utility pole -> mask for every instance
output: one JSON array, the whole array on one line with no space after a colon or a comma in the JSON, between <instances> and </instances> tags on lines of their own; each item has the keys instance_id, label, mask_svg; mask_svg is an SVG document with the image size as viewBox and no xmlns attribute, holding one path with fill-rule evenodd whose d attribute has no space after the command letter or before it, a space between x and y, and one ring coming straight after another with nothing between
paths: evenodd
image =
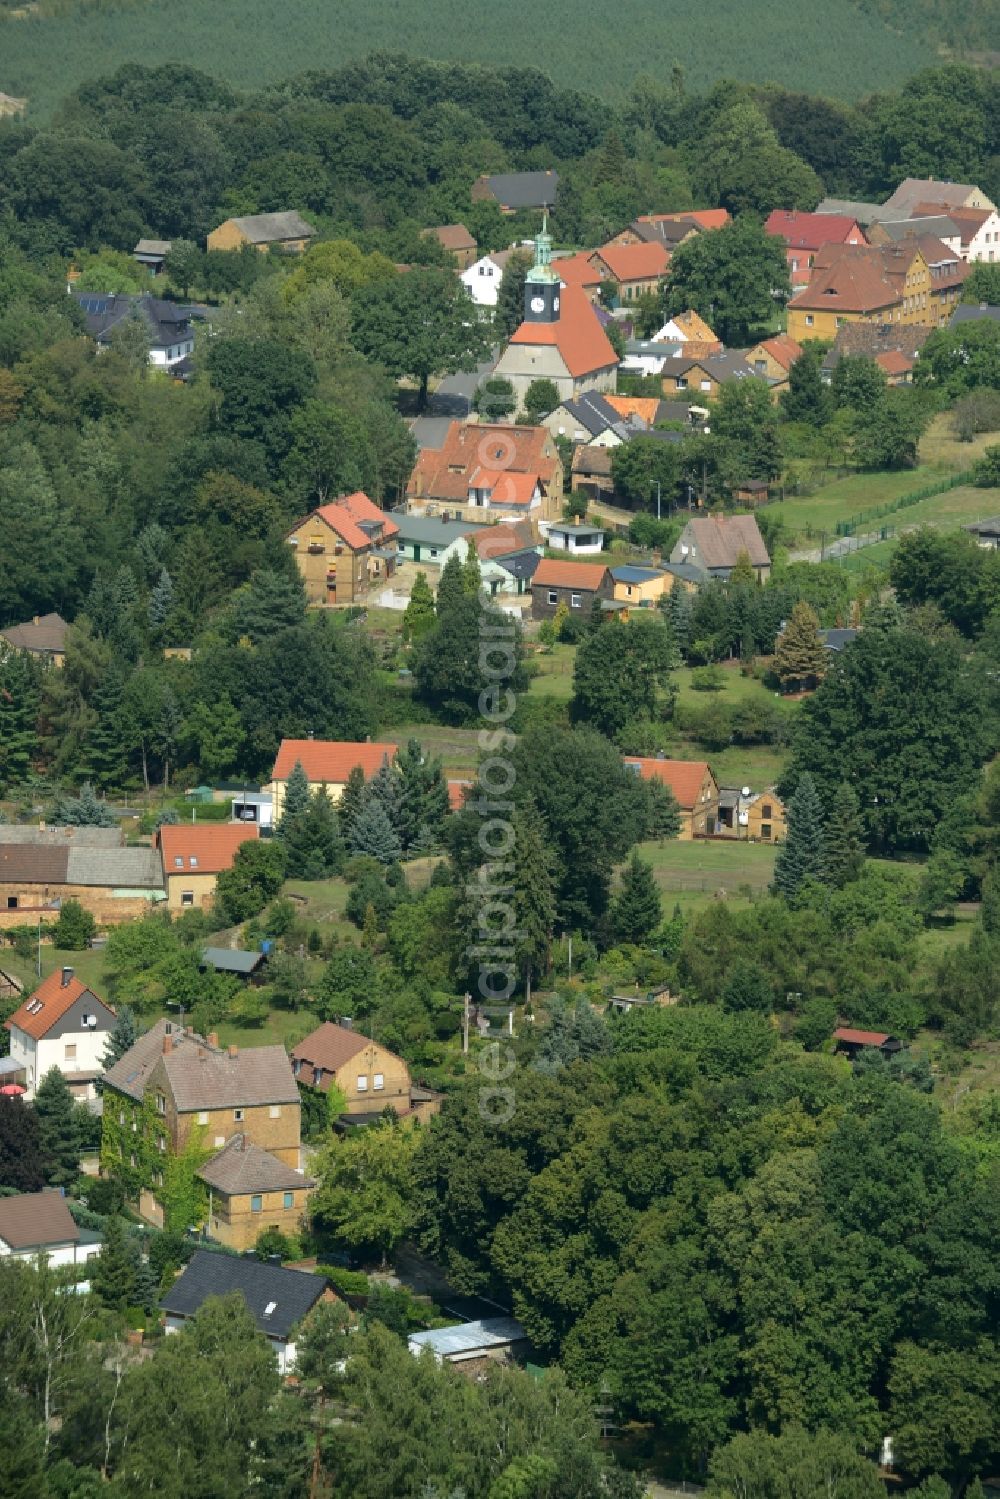
<instances>
[{"instance_id":1,"label":"utility pole","mask_svg":"<svg viewBox=\"0 0 1000 1499\"><path fill-rule=\"evenodd\" d=\"M37 938L37 954L36 965L37 975L40 980L42 972L41 959L41 946L42 936L41 929L42 927L41 918L39 915Z\"/></svg>"},{"instance_id":2,"label":"utility pole","mask_svg":"<svg viewBox=\"0 0 1000 1499\"><path fill-rule=\"evenodd\" d=\"M469 1036L471 995L468 991L463 996L463 1043L462 1045L463 1055L468 1054L469 1048Z\"/></svg>"},{"instance_id":3,"label":"utility pole","mask_svg":"<svg viewBox=\"0 0 1000 1499\"><path fill-rule=\"evenodd\" d=\"M572 933L568 937L568 978L572 979Z\"/></svg>"}]
</instances>

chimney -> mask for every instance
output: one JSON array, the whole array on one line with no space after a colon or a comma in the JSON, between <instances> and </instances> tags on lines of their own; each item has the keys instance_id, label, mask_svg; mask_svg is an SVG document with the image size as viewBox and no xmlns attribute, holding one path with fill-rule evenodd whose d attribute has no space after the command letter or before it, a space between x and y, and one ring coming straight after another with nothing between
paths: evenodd
<instances>
[{"instance_id":1,"label":"chimney","mask_svg":"<svg viewBox=\"0 0 1000 1499\"><path fill-rule=\"evenodd\" d=\"M40 623L40 617L37 615L33 615L33 624L37 627Z\"/></svg>"},{"instance_id":2,"label":"chimney","mask_svg":"<svg viewBox=\"0 0 1000 1499\"><path fill-rule=\"evenodd\" d=\"M67 987L72 979L74 971L72 967L64 966L61 971L61 987Z\"/></svg>"},{"instance_id":3,"label":"chimney","mask_svg":"<svg viewBox=\"0 0 1000 1499\"><path fill-rule=\"evenodd\" d=\"M209 1032L206 1039L209 1045L214 1048L218 1048L218 1034L215 1032Z\"/></svg>"},{"instance_id":4,"label":"chimney","mask_svg":"<svg viewBox=\"0 0 1000 1499\"><path fill-rule=\"evenodd\" d=\"M174 1044L172 1035L168 1034L165 1034L163 1040L163 1054L168 1055L172 1053Z\"/></svg>"},{"instance_id":5,"label":"chimney","mask_svg":"<svg viewBox=\"0 0 1000 1499\"><path fill-rule=\"evenodd\" d=\"M234 1044L230 1044L228 1048L228 1054L230 1058L234 1058L238 1056L238 1047Z\"/></svg>"}]
</instances>

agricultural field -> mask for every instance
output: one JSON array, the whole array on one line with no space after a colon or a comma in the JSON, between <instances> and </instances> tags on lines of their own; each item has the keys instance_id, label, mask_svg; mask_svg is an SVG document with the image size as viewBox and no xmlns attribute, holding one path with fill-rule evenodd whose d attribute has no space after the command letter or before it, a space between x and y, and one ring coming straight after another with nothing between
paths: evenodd
<instances>
[{"instance_id":1,"label":"agricultural field","mask_svg":"<svg viewBox=\"0 0 1000 1499\"><path fill-rule=\"evenodd\" d=\"M0 90L29 99L32 115L47 116L58 99L86 79L110 74L124 63L185 63L217 75L242 88L256 88L309 69L333 69L370 52L407 50L411 55L558 71L558 84L620 98L639 72L668 79L673 65L682 63L688 84L701 89L724 77L766 82L847 99L892 86L936 59L917 27L894 32L877 16L860 14L852 0L832 0L824 7L796 7L773 0L705 0L696 8L675 0L634 0L626 28L615 13L594 4L575 7L572 24L540 50L537 8L528 0L505 0L472 13L460 0L404 1L384 7L348 0L333 8L322 0L298 0L281 8L262 0L152 0L142 3L49 5L43 0L4 22L0 50Z\"/></svg>"}]
</instances>

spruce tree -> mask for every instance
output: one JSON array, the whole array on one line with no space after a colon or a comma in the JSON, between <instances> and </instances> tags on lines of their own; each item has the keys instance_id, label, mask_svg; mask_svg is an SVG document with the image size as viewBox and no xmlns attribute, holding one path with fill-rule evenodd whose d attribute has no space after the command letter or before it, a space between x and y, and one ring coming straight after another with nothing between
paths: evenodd
<instances>
[{"instance_id":1,"label":"spruce tree","mask_svg":"<svg viewBox=\"0 0 1000 1499\"><path fill-rule=\"evenodd\" d=\"M0 661L0 794L8 794L11 788L26 780L39 750L37 727L40 700L41 670L37 662L25 652L12 652Z\"/></svg>"},{"instance_id":2,"label":"spruce tree","mask_svg":"<svg viewBox=\"0 0 1000 1499\"><path fill-rule=\"evenodd\" d=\"M668 599L668 613L677 650L681 656L686 658L691 638L692 599L690 591L686 588L681 578L675 577Z\"/></svg>"},{"instance_id":3,"label":"spruce tree","mask_svg":"<svg viewBox=\"0 0 1000 1499\"><path fill-rule=\"evenodd\" d=\"M757 580L749 553L746 548L741 548L728 580L731 585L753 586Z\"/></svg>"},{"instance_id":4,"label":"spruce tree","mask_svg":"<svg viewBox=\"0 0 1000 1499\"><path fill-rule=\"evenodd\" d=\"M773 877L773 889L791 902L795 901L806 880L826 880L826 868L823 809L812 776L804 773L786 811L788 828L786 839L778 848Z\"/></svg>"},{"instance_id":5,"label":"spruce tree","mask_svg":"<svg viewBox=\"0 0 1000 1499\"><path fill-rule=\"evenodd\" d=\"M514 906L516 930L521 934L517 940L517 960L520 973L527 979L546 973L556 914L555 860L544 835L536 804L529 800L514 816Z\"/></svg>"},{"instance_id":6,"label":"spruce tree","mask_svg":"<svg viewBox=\"0 0 1000 1499\"><path fill-rule=\"evenodd\" d=\"M654 931L661 921L662 911L660 894L653 877L652 867L641 860L637 851L633 851L632 857L622 876L619 890L611 905L609 916L611 929L617 942L640 943Z\"/></svg>"},{"instance_id":7,"label":"spruce tree","mask_svg":"<svg viewBox=\"0 0 1000 1499\"><path fill-rule=\"evenodd\" d=\"M410 739L404 748L397 753L395 764L399 776L400 796L398 829L404 849L432 845L449 812L448 790L440 758L426 756L418 740Z\"/></svg>"},{"instance_id":8,"label":"spruce tree","mask_svg":"<svg viewBox=\"0 0 1000 1499\"><path fill-rule=\"evenodd\" d=\"M50 821L57 825L112 827L117 825L117 819L106 803L98 798L90 784L84 783L77 798L58 797Z\"/></svg>"},{"instance_id":9,"label":"spruce tree","mask_svg":"<svg viewBox=\"0 0 1000 1499\"><path fill-rule=\"evenodd\" d=\"M338 872L343 865L345 850L340 834L337 814L324 787L319 787L308 797L306 809L293 819L282 834L286 849L286 876L308 880L322 879Z\"/></svg>"},{"instance_id":10,"label":"spruce tree","mask_svg":"<svg viewBox=\"0 0 1000 1499\"><path fill-rule=\"evenodd\" d=\"M982 880L980 919L983 931L990 937L1000 936L1000 873L996 866L991 866Z\"/></svg>"},{"instance_id":11,"label":"spruce tree","mask_svg":"<svg viewBox=\"0 0 1000 1499\"><path fill-rule=\"evenodd\" d=\"M462 568L463 586L467 595L477 597L482 587L482 577L479 559L474 547L470 543L465 561Z\"/></svg>"},{"instance_id":12,"label":"spruce tree","mask_svg":"<svg viewBox=\"0 0 1000 1499\"><path fill-rule=\"evenodd\" d=\"M851 785L844 781L837 790L825 829L825 850L827 878L832 887L839 888L856 879L864 863L864 834L858 798Z\"/></svg>"},{"instance_id":13,"label":"spruce tree","mask_svg":"<svg viewBox=\"0 0 1000 1499\"><path fill-rule=\"evenodd\" d=\"M108 1035L101 1061L102 1068L107 1072L135 1043L139 1034L134 1013L128 1005L122 1005L117 1011L115 1023Z\"/></svg>"},{"instance_id":14,"label":"spruce tree","mask_svg":"<svg viewBox=\"0 0 1000 1499\"><path fill-rule=\"evenodd\" d=\"M813 609L803 599L795 605L777 643L774 659L775 671L784 689L796 689L814 685L825 676L827 662L826 652L818 633L818 619Z\"/></svg>"},{"instance_id":15,"label":"spruce tree","mask_svg":"<svg viewBox=\"0 0 1000 1499\"><path fill-rule=\"evenodd\" d=\"M401 850L398 836L381 802L375 798L367 800L353 823L349 842L352 852L369 855L384 864L391 864L400 857Z\"/></svg>"},{"instance_id":16,"label":"spruce tree","mask_svg":"<svg viewBox=\"0 0 1000 1499\"><path fill-rule=\"evenodd\" d=\"M366 784L363 770L360 766L356 766L350 771L341 796L337 804L337 811L341 835L348 848L353 848L353 833L354 825L366 802Z\"/></svg>"},{"instance_id":17,"label":"spruce tree","mask_svg":"<svg viewBox=\"0 0 1000 1499\"><path fill-rule=\"evenodd\" d=\"M402 632L404 640L417 640L432 627L436 616L435 611L434 597L424 572L418 570L412 586L410 598L403 615Z\"/></svg>"},{"instance_id":18,"label":"spruce tree","mask_svg":"<svg viewBox=\"0 0 1000 1499\"><path fill-rule=\"evenodd\" d=\"M161 567L158 580L150 595L148 610L150 624L156 631L163 628L173 608L174 594L173 582L166 567Z\"/></svg>"},{"instance_id":19,"label":"spruce tree","mask_svg":"<svg viewBox=\"0 0 1000 1499\"><path fill-rule=\"evenodd\" d=\"M309 781L301 762L297 759L287 779L282 804L282 814L277 830L278 836L285 836L292 824L306 812L309 805L310 792Z\"/></svg>"},{"instance_id":20,"label":"spruce tree","mask_svg":"<svg viewBox=\"0 0 1000 1499\"><path fill-rule=\"evenodd\" d=\"M453 554L441 571L435 602L437 616L439 620L468 596L465 585L464 564L457 554Z\"/></svg>"},{"instance_id":21,"label":"spruce tree","mask_svg":"<svg viewBox=\"0 0 1000 1499\"><path fill-rule=\"evenodd\" d=\"M40 1191L45 1186L47 1162L42 1146L38 1115L33 1107L25 1103L21 1096L0 1096L0 1187L28 1193Z\"/></svg>"},{"instance_id":22,"label":"spruce tree","mask_svg":"<svg viewBox=\"0 0 1000 1499\"><path fill-rule=\"evenodd\" d=\"M92 1289L106 1307L120 1312L136 1304L138 1254L128 1238L122 1218L116 1214L108 1219L100 1252L90 1264L90 1278Z\"/></svg>"},{"instance_id":23,"label":"spruce tree","mask_svg":"<svg viewBox=\"0 0 1000 1499\"><path fill-rule=\"evenodd\" d=\"M52 1067L42 1079L35 1094L34 1107L38 1119L40 1147L47 1158L47 1181L53 1186L69 1186L75 1181L79 1173L81 1142L74 1102L67 1082L57 1067Z\"/></svg>"},{"instance_id":24,"label":"spruce tree","mask_svg":"<svg viewBox=\"0 0 1000 1499\"><path fill-rule=\"evenodd\" d=\"M387 763L382 765L368 783L365 800L378 802L385 812L389 822L402 843L400 834L403 793L400 774L395 765Z\"/></svg>"}]
</instances>

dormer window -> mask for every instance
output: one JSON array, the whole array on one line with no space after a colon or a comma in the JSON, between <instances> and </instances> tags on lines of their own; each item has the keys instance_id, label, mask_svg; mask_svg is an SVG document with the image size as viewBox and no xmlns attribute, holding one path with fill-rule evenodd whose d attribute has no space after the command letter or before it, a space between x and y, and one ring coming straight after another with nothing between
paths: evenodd
<instances>
[{"instance_id":1,"label":"dormer window","mask_svg":"<svg viewBox=\"0 0 1000 1499\"><path fill-rule=\"evenodd\" d=\"M190 867L193 869L198 867L198 858L194 855L190 855Z\"/></svg>"},{"instance_id":2,"label":"dormer window","mask_svg":"<svg viewBox=\"0 0 1000 1499\"><path fill-rule=\"evenodd\" d=\"M175 868L179 869L183 869L184 865L183 858L182 856L175 856L174 860L174 864Z\"/></svg>"}]
</instances>

